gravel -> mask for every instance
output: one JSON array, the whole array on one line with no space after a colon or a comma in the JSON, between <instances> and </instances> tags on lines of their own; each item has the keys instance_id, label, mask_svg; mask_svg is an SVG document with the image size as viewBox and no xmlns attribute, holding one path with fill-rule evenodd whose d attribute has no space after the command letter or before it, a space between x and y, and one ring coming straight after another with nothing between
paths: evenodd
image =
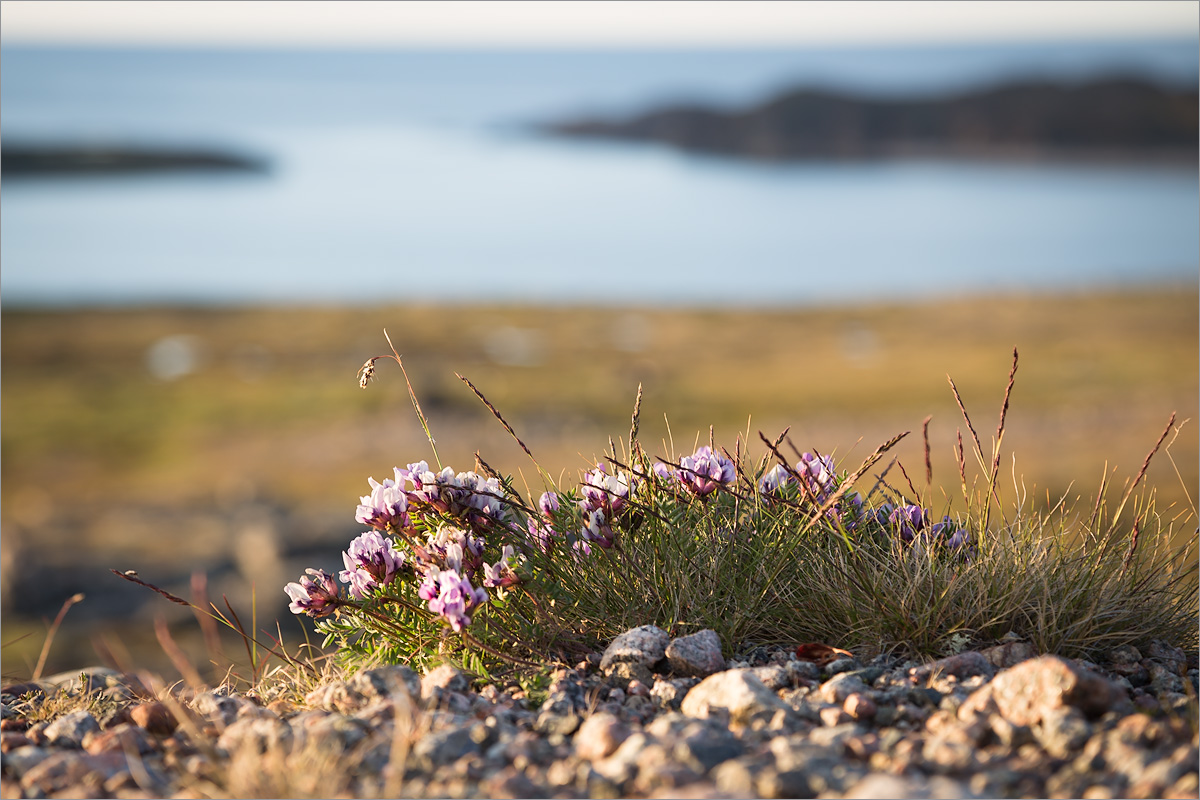
<instances>
[{"instance_id":1,"label":"gravel","mask_svg":"<svg viewBox=\"0 0 1200 800\"><path fill-rule=\"evenodd\" d=\"M393 796L434 797L915 797L1198 797L1196 661L1167 643L1113 649L1096 664L1035 653L1030 644L1015 639L929 663L840 658L821 667L781 647L759 647L723 663L712 631L672 642L662 630L646 625L619 636L605 651L571 669L555 669L546 692L529 696L516 685L478 685L453 667L441 666L422 676L405 666L380 667L324 684L298 702L264 700L225 690L151 692L153 681L98 668L5 688L0 699L0 781L3 797Z\"/></svg>"}]
</instances>

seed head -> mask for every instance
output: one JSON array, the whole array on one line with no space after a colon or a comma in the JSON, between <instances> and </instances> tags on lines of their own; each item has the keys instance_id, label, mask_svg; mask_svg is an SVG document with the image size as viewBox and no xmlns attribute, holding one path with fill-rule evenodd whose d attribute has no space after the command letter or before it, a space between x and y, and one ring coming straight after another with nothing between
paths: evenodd
<instances>
[{"instance_id":1,"label":"seed head","mask_svg":"<svg viewBox=\"0 0 1200 800\"><path fill-rule=\"evenodd\" d=\"M374 376L374 365L375 359L372 358L365 362L358 374L359 384L361 388L365 389Z\"/></svg>"}]
</instances>

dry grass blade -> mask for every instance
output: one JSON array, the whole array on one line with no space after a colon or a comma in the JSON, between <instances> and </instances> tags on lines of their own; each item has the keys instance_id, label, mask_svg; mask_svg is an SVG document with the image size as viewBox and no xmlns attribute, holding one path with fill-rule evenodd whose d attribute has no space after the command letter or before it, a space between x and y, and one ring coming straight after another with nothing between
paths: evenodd
<instances>
[{"instance_id":1,"label":"dry grass blade","mask_svg":"<svg viewBox=\"0 0 1200 800\"><path fill-rule=\"evenodd\" d=\"M136 571L132 570L128 570L123 572L115 569L110 569L111 572L119 577L150 589L174 603L193 608L192 603L169 592L142 580L138 577Z\"/></svg>"},{"instance_id":2,"label":"dry grass blade","mask_svg":"<svg viewBox=\"0 0 1200 800\"><path fill-rule=\"evenodd\" d=\"M882 456L910 433L910 431L906 431L895 436L891 439L878 447L866 458L861 466L840 483L836 491L832 493L810 518L801 530L806 532L821 519L829 509L833 507L841 498Z\"/></svg>"},{"instance_id":3,"label":"dry grass blade","mask_svg":"<svg viewBox=\"0 0 1200 800\"><path fill-rule=\"evenodd\" d=\"M537 460L529 449L515 432L511 425L507 422L498 410L468 378L456 372L455 376L467 386L490 411L531 460L539 471L545 474Z\"/></svg>"},{"instance_id":4,"label":"dry grass blade","mask_svg":"<svg viewBox=\"0 0 1200 800\"><path fill-rule=\"evenodd\" d=\"M957 404L971 433L973 439L975 452L981 469L987 470L987 465L983 455L981 444L978 436L956 386L951 377L948 375L946 376Z\"/></svg>"},{"instance_id":5,"label":"dry grass blade","mask_svg":"<svg viewBox=\"0 0 1200 800\"><path fill-rule=\"evenodd\" d=\"M992 466L990 473L990 482L994 484L998 471L1001 445L1005 426L1006 415L1009 407L1011 393L1015 380L1015 376L1018 366L1018 350L1014 346L1013 353L1013 359L1003 399L996 435Z\"/></svg>"},{"instance_id":6,"label":"dry grass blade","mask_svg":"<svg viewBox=\"0 0 1200 800\"><path fill-rule=\"evenodd\" d=\"M927 485L932 483L932 472L931 451L929 437L929 424L933 416L929 414L923 421L922 428Z\"/></svg>"},{"instance_id":7,"label":"dry grass blade","mask_svg":"<svg viewBox=\"0 0 1200 800\"><path fill-rule=\"evenodd\" d=\"M1130 497L1145 475L1151 461L1162 445L1173 426L1176 418L1176 413L1172 412L1165 428L1156 443L1145 458L1134 480L1125 491L1109 525L1109 534L1114 530L1121 514Z\"/></svg>"},{"instance_id":8,"label":"dry grass blade","mask_svg":"<svg viewBox=\"0 0 1200 800\"><path fill-rule=\"evenodd\" d=\"M48 632L32 677L33 682L39 681L50 651L51 646L57 632L66 614L71 607L84 599L83 593L78 593L65 600Z\"/></svg>"},{"instance_id":9,"label":"dry grass blade","mask_svg":"<svg viewBox=\"0 0 1200 800\"><path fill-rule=\"evenodd\" d=\"M164 618L160 616L155 619L155 633L160 645L165 653L192 689L199 689L205 686L203 679L179 646L170 635L169 629Z\"/></svg>"},{"instance_id":10,"label":"dry grass blade","mask_svg":"<svg viewBox=\"0 0 1200 800\"><path fill-rule=\"evenodd\" d=\"M385 328L384 335L392 351L392 356L400 367L405 380L410 399L416 413L428 440L439 468L443 467L436 448L436 442L432 434L426 417L421 408L416 394L403 363L401 355L397 351ZM360 384L365 388L366 381L370 379L370 375L364 375L364 381Z\"/></svg>"},{"instance_id":11,"label":"dry grass blade","mask_svg":"<svg viewBox=\"0 0 1200 800\"><path fill-rule=\"evenodd\" d=\"M643 385L639 382L636 396L631 418L631 428L629 437L631 452L631 458L636 458L641 446L638 441L638 435L640 424L640 408L643 396Z\"/></svg>"}]
</instances>

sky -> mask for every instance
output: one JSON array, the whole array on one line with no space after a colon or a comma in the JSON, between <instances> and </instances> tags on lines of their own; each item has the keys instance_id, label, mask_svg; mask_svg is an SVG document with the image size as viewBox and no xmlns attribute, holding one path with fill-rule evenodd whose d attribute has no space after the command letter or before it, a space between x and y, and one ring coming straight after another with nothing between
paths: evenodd
<instances>
[{"instance_id":1,"label":"sky","mask_svg":"<svg viewBox=\"0 0 1200 800\"><path fill-rule=\"evenodd\" d=\"M3 0L0 4L0 42L7 44L338 47L399 46L448 47L680 47L929 43L1014 40L1200 36L1200 0L1145 0L1092 2L1047 0L920 0L779 2L708 0L546 1L512 0L406 1L312 0L305 2L242 0L189 0L180 2L108 0Z\"/></svg>"}]
</instances>

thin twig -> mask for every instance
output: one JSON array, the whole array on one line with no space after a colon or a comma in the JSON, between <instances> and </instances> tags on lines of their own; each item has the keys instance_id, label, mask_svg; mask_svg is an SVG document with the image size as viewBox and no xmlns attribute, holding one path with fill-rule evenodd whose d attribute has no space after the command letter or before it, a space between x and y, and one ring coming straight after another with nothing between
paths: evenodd
<instances>
[{"instance_id":1,"label":"thin twig","mask_svg":"<svg viewBox=\"0 0 1200 800\"><path fill-rule=\"evenodd\" d=\"M442 464L436 449L436 443L431 431L426 417L421 408L416 394L403 363L401 355L397 351L385 328L384 335L392 351L394 360L398 363L402 371L411 401L421 423L440 470Z\"/></svg>"},{"instance_id":2,"label":"thin twig","mask_svg":"<svg viewBox=\"0 0 1200 800\"><path fill-rule=\"evenodd\" d=\"M40 678L50 651L51 645L60 626L66 614L71 607L85 598L84 594L76 593L66 600L63 604L49 629L32 676L32 681L37 682Z\"/></svg>"}]
</instances>

